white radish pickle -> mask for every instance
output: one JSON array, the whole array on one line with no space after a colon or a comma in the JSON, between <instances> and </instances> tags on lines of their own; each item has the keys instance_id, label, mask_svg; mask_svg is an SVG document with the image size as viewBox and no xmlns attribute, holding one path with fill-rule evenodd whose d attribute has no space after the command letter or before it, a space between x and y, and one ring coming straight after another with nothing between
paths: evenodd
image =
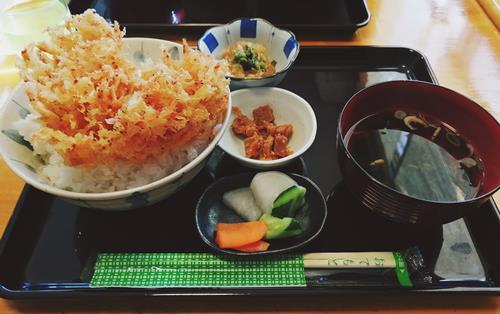
<instances>
[{"instance_id":1,"label":"white radish pickle","mask_svg":"<svg viewBox=\"0 0 500 314\"><path fill-rule=\"evenodd\" d=\"M255 201L254 197L250 188L246 187L226 192L223 196L223 203L227 206L234 210L240 216L248 221L256 221L261 217L262 213Z\"/></svg>"},{"instance_id":2,"label":"white radish pickle","mask_svg":"<svg viewBox=\"0 0 500 314\"><path fill-rule=\"evenodd\" d=\"M263 213L267 213L279 218L288 217L294 217L296 210L304 204L306 189L298 185L297 182L282 172L274 171L267 172L262 172L255 175L250 185L254 197L257 204Z\"/></svg>"}]
</instances>

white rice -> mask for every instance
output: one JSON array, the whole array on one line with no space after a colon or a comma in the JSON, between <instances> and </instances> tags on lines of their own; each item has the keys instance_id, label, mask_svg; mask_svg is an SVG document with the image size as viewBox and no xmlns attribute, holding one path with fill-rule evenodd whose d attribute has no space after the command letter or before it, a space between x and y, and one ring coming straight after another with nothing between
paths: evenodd
<instances>
[{"instance_id":1,"label":"white rice","mask_svg":"<svg viewBox=\"0 0 500 314\"><path fill-rule=\"evenodd\" d=\"M214 122L219 120L227 101L229 80L225 78L227 64L193 49L183 40L182 58L173 58L165 51L156 50L153 54L146 53L147 57L159 54L155 60L137 64L128 52L135 50L121 42L125 32L121 31L117 22L110 24L91 9L82 14L73 16L64 23L48 30L49 40L31 44L21 53L17 63L20 75L24 83L24 90L35 113L16 123L14 127L34 147L34 159L28 163L35 168L41 181L62 189L86 193L118 191L145 185L169 175L197 157L208 144L207 134ZM171 146L183 142L186 136L204 138L194 140L172 152ZM144 142L156 143L141 149L125 146ZM167 151L158 157L158 151ZM219 125L212 132L221 130ZM148 43L146 51L152 50Z\"/></svg>"},{"instance_id":2,"label":"white rice","mask_svg":"<svg viewBox=\"0 0 500 314\"><path fill-rule=\"evenodd\" d=\"M140 186L156 181L176 171L186 164L194 159L207 147L209 140L198 140L185 147L139 164L122 162L111 167L104 165L99 165L91 168L87 167L73 167L65 165L62 157L50 143L35 141L31 141L31 134L41 128L41 124L36 121L37 116L31 114L24 119L15 122L14 126L24 138L30 142L34 148L35 168L39 177L43 182L59 188L71 191L89 193L109 192L123 190ZM221 126L217 126L214 131L218 130Z\"/></svg>"}]
</instances>

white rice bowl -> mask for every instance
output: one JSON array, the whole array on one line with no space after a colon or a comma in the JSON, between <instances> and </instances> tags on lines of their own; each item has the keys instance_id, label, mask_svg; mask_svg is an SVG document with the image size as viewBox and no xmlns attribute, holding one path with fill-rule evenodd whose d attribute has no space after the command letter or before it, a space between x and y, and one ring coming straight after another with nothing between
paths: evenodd
<instances>
[{"instance_id":1,"label":"white rice bowl","mask_svg":"<svg viewBox=\"0 0 500 314\"><path fill-rule=\"evenodd\" d=\"M153 204L162 200L173 194L189 182L203 169L209 156L221 138L229 123L232 105L229 96L226 115L223 124L214 129L214 138L208 142L197 142L171 155L166 155L159 159L158 163L130 164L112 169L104 166L99 166L89 171L84 171L76 167L67 167L62 161L62 157L57 154L49 144L33 147L38 155L45 151L50 161L41 165L38 160L34 158L32 152L0 133L0 154L7 165L11 170L28 184L46 193L60 197L69 202L80 206L108 210L126 210ZM15 89L10 97L2 106L0 116L0 130L17 129L21 135L27 135L39 128L40 124L33 120L34 116L29 116L24 119L19 119L16 101L26 108L30 108L29 102L24 92L23 87L20 83ZM148 39L148 41L155 42L156 46L167 44L174 45L178 44L162 40ZM127 38L127 42L138 43L145 39L135 38ZM72 189L88 189L89 192L76 192ZM90 192L107 188L108 192ZM37 168L37 173L33 172L33 168ZM124 189L119 188L128 186Z\"/></svg>"},{"instance_id":2,"label":"white rice bowl","mask_svg":"<svg viewBox=\"0 0 500 314\"><path fill-rule=\"evenodd\" d=\"M208 146L209 140L198 140L174 152L169 152L152 160L137 164L133 163L119 162L112 167L105 165L98 165L94 167L88 168L66 166L63 158L49 142L34 142L30 140L30 135L35 131L41 128L41 124L36 121L37 115L32 114L13 123L13 127L26 139L33 145L34 154L41 158L41 164L35 158L32 165L41 180L53 186L64 190L87 193L97 193L119 191L139 187L167 176L173 173L197 157Z\"/></svg>"},{"instance_id":3,"label":"white rice bowl","mask_svg":"<svg viewBox=\"0 0 500 314\"><path fill-rule=\"evenodd\" d=\"M4 104L0 116L0 130L17 130L19 134L32 144L33 152L0 133L0 152L5 162L16 174L33 187L81 206L113 210L124 210L152 204L164 199L174 193L196 176L204 166L208 156L212 152L228 124L231 111L231 99L229 89L227 89L228 101L223 123L214 126L212 138L196 140L180 148L140 163L119 162L111 166L103 164L89 168L66 166L63 158L49 142L31 141L30 136L43 126L37 121L37 114L32 113L22 119L19 115L19 106L34 112L26 95L23 84L20 84ZM162 48L182 50L182 45L167 41L148 38L124 38L125 53L132 55L139 49L153 62L159 57Z\"/></svg>"}]
</instances>

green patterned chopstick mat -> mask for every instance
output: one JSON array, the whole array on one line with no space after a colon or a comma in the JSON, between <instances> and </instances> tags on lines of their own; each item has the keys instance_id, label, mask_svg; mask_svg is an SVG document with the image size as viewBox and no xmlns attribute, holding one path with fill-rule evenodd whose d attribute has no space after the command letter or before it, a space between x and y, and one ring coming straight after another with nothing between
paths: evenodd
<instances>
[{"instance_id":1,"label":"green patterned chopstick mat","mask_svg":"<svg viewBox=\"0 0 500 314\"><path fill-rule=\"evenodd\" d=\"M98 255L93 276L89 286L94 288L101 287L143 287L147 288L170 287L236 287L240 288L251 287L306 287L303 256L299 255L285 255L254 258L245 257L222 256L205 253L103 253Z\"/></svg>"}]
</instances>

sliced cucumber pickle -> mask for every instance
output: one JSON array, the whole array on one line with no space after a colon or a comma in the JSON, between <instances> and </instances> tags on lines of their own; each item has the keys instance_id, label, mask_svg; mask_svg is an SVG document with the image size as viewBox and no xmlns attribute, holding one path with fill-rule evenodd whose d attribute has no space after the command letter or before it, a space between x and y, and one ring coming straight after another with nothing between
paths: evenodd
<instances>
[{"instance_id":1,"label":"sliced cucumber pickle","mask_svg":"<svg viewBox=\"0 0 500 314\"><path fill-rule=\"evenodd\" d=\"M294 217L297 209L304 205L305 201L306 188L296 185L287 189L280 194L273 203L272 215L279 218L286 217Z\"/></svg>"},{"instance_id":2,"label":"sliced cucumber pickle","mask_svg":"<svg viewBox=\"0 0 500 314\"><path fill-rule=\"evenodd\" d=\"M269 240L276 239L291 237L298 235L302 233L302 229L298 221L290 217L278 218L268 214L263 214L260 220L264 222L267 227L267 231L265 239Z\"/></svg>"}]
</instances>

